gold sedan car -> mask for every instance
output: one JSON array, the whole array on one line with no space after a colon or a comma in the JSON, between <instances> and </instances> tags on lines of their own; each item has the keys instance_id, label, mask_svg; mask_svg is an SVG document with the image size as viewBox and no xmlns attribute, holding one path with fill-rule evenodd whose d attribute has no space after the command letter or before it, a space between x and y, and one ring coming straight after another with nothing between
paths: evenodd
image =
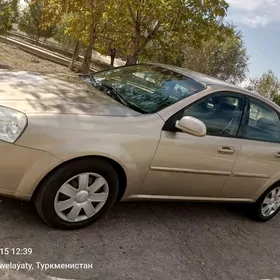
<instances>
[{"instance_id":1,"label":"gold sedan car","mask_svg":"<svg viewBox=\"0 0 280 280\"><path fill-rule=\"evenodd\" d=\"M259 220L265 221L275 216L280 209L280 134L279 107L262 97L235 86L207 76L180 68L157 64L138 64L75 77L60 75L5 71L0 71L0 194L16 198L34 201L38 214L48 225L62 229L73 229L87 226L105 214L117 200L154 200L246 202L253 216Z\"/></svg>"}]
</instances>

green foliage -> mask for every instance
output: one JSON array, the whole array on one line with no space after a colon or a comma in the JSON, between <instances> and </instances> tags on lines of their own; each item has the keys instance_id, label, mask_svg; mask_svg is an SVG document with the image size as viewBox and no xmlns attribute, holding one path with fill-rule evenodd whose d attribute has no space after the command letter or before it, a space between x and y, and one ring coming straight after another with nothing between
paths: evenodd
<instances>
[{"instance_id":1,"label":"green foliage","mask_svg":"<svg viewBox=\"0 0 280 280\"><path fill-rule=\"evenodd\" d=\"M0 0L0 33L1 35L12 29L12 25L15 21L16 22L18 15L18 0Z\"/></svg>"},{"instance_id":2,"label":"green foliage","mask_svg":"<svg viewBox=\"0 0 280 280\"><path fill-rule=\"evenodd\" d=\"M59 24L56 28L52 37L55 41L59 42L65 49L72 49L75 43L75 39L67 34L65 28L63 24Z\"/></svg>"},{"instance_id":3,"label":"green foliage","mask_svg":"<svg viewBox=\"0 0 280 280\"><path fill-rule=\"evenodd\" d=\"M165 54L165 50L176 45L181 40L188 38L189 44L197 44L203 39L207 38L213 34L219 33L221 26L216 24L219 20L225 16L228 5L225 1L221 0L213 1L208 0L204 1L190 0L186 1L168 0L143 0L139 1L129 0L119 0L114 2L106 12L106 28L104 37L124 53L128 60L128 64L136 63L138 59L142 60L150 56L150 53L159 50ZM176 61L181 59L181 55L175 54L170 61Z\"/></svg>"},{"instance_id":4,"label":"green foliage","mask_svg":"<svg viewBox=\"0 0 280 280\"><path fill-rule=\"evenodd\" d=\"M43 8L44 10L43 3L41 2L28 2L28 6L24 9L20 18L19 19L18 26L19 30L20 30L26 33L37 40L41 38L48 38L53 36L55 30L55 26L45 27L42 24Z\"/></svg>"},{"instance_id":5,"label":"green foliage","mask_svg":"<svg viewBox=\"0 0 280 280\"><path fill-rule=\"evenodd\" d=\"M182 36L166 36L150 44L145 53L141 56L141 60L171 64L188 68L232 83L241 83L246 77L248 69L248 63L249 57L242 38L242 34L236 30L234 26L225 26L218 22L216 29L221 31L215 34L215 33L208 39L203 40L198 44L188 40L188 37L182 38Z\"/></svg>"},{"instance_id":6,"label":"green foliage","mask_svg":"<svg viewBox=\"0 0 280 280\"><path fill-rule=\"evenodd\" d=\"M228 6L227 2L223 0L206 0L202 1L192 0L105 0L43 0L44 7L43 16L43 26L58 25L60 29L56 36L58 40L63 40L68 37L77 40L87 47L85 55L86 60L89 61L93 47L103 54L117 54L121 57L127 59L127 64L133 64L140 60L147 60L179 65L191 66L190 68L236 83L242 81L246 75L248 57L241 36L230 27L224 25L223 22ZM33 0L39 4L41 0Z\"/></svg>"},{"instance_id":7,"label":"green foliage","mask_svg":"<svg viewBox=\"0 0 280 280\"><path fill-rule=\"evenodd\" d=\"M259 94L271 100L280 106L280 95L279 97L280 91L280 81L277 76L270 69L267 73L263 73L262 76L250 79L249 84L246 88L247 89L254 92Z\"/></svg>"},{"instance_id":8,"label":"green foliage","mask_svg":"<svg viewBox=\"0 0 280 280\"><path fill-rule=\"evenodd\" d=\"M102 28L102 19L105 7L104 1L100 0L70 0L66 1L62 0L43 0L44 5L43 18L43 22L44 26L59 25L65 34L81 42L85 45L89 44L90 38L90 33L92 25L94 25L94 35L97 35Z\"/></svg>"},{"instance_id":9,"label":"green foliage","mask_svg":"<svg viewBox=\"0 0 280 280\"><path fill-rule=\"evenodd\" d=\"M185 60L183 65L188 68L220 79L231 83L238 84L245 80L248 70L248 65L249 57L240 31L236 31L235 27L231 26L232 32L227 34L222 41L215 37L213 37L206 41L202 41L200 46L186 46L184 49L184 54Z\"/></svg>"},{"instance_id":10,"label":"green foliage","mask_svg":"<svg viewBox=\"0 0 280 280\"><path fill-rule=\"evenodd\" d=\"M64 34L69 36L83 44L86 48L81 68L81 71L85 73L89 71L92 54L92 50L95 42L99 34L102 33L103 28L103 15L105 11L106 3L102 0L70 0L66 1L62 0L43 0L44 5L43 18L44 26L49 26L58 24L63 26Z\"/></svg>"},{"instance_id":11,"label":"green foliage","mask_svg":"<svg viewBox=\"0 0 280 280\"><path fill-rule=\"evenodd\" d=\"M141 63L146 61L151 62L156 62L160 63L169 64L182 67L184 63L184 53L185 43L181 40L180 36L173 36L169 32L163 37L158 39L151 42L147 47L145 51L140 55L139 60Z\"/></svg>"}]
</instances>

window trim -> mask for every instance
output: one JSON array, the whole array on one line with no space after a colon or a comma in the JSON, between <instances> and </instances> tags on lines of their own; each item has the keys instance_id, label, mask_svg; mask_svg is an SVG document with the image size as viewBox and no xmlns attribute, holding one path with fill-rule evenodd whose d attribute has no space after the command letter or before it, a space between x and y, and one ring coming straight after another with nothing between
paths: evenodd
<instances>
[{"instance_id":1,"label":"window trim","mask_svg":"<svg viewBox=\"0 0 280 280\"><path fill-rule=\"evenodd\" d=\"M249 122L250 113L250 109L251 103L252 101L258 104L259 103L260 105L268 108L275 112L277 116L279 121L279 126L280 124L280 113L276 110L269 104L257 98L251 96L247 96L248 100L248 105L247 109L245 113L245 123L242 137L244 140L261 142L272 143L276 144L280 144L280 142L265 140L260 140L247 138L245 134L247 130Z\"/></svg>"},{"instance_id":2,"label":"window trim","mask_svg":"<svg viewBox=\"0 0 280 280\"><path fill-rule=\"evenodd\" d=\"M176 121L181 119L183 116L184 111L193 106L203 101L203 100L208 99L212 97L229 95L232 96L242 97L244 101L243 109L241 118L237 133L235 136L228 135L222 136L224 135L210 135L206 134L206 136L218 137L227 138L238 138L242 139L244 134L246 130L246 115L248 111L249 105L249 97L244 94L236 92L230 91L224 90L226 91L220 91L212 93L197 100L193 102L174 114L167 120L163 126L162 131L167 131L186 134L180 130L175 127L175 123Z\"/></svg>"}]
</instances>

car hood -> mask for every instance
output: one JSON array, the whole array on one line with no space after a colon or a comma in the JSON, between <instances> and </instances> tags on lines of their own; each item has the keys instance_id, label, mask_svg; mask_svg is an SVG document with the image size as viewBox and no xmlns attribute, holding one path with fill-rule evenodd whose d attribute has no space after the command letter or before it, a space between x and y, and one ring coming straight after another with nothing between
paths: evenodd
<instances>
[{"instance_id":1,"label":"car hood","mask_svg":"<svg viewBox=\"0 0 280 280\"><path fill-rule=\"evenodd\" d=\"M27 114L85 114L111 116L129 116L138 115L139 113L125 106L91 86L87 84L79 77L75 75L37 73L33 73L20 71L17 72L4 70L0 70L0 105L10 107L21 111Z\"/></svg>"}]
</instances>

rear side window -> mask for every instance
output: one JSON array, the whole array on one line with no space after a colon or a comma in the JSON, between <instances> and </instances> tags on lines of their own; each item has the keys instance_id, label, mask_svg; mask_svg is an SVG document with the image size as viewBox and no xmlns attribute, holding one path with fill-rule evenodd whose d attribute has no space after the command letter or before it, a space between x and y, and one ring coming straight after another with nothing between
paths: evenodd
<instances>
[{"instance_id":1,"label":"rear side window","mask_svg":"<svg viewBox=\"0 0 280 280\"><path fill-rule=\"evenodd\" d=\"M250 107L248 124L246 130L245 135L244 135L246 139L257 140L259 141L278 142L280 141L280 124L279 117L276 111L275 111L263 102L252 99L250 101Z\"/></svg>"}]
</instances>

